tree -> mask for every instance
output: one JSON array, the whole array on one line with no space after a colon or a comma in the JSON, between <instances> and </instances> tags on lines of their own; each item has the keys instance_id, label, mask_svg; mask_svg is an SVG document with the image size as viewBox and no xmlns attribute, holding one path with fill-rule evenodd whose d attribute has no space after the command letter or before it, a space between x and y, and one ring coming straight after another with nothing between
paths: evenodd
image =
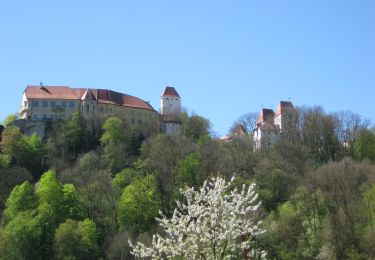
<instances>
[{"instance_id":1,"label":"tree","mask_svg":"<svg viewBox=\"0 0 375 260\"><path fill-rule=\"evenodd\" d=\"M42 259L41 252L41 235L40 224L39 219L35 217L35 212L31 211L25 211L21 212L5 226L4 232L5 238L4 237L6 247L0 250L0 259Z\"/></svg>"},{"instance_id":2,"label":"tree","mask_svg":"<svg viewBox=\"0 0 375 260\"><path fill-rule=\"evenodd\" d=\"M355 141L357 137L358 132L368 127L369 122L367 120L363 120L360 115L357 114L350 111L341 111L333 115L336 119L337 128L337 134L338 138L343 145L349 150L349 155L353 157L353 146Z\"/></svg>"},{"instance_id":3,"label":"tree","mask_svg":"<svg viewBox=\"0 0 375 260\"><path fill-rule=\"evenodd\" d=\"M196 187L200 181L201 177L200 174L200 163L197 154L193 153L184 158L184 159L177 162L177 164L175 174L175 179L174 183L176 193L177 193L181 187L182 188L190 186Z\"/></svg>"},{"instance_id":4,"label":"tree","mask_svg":"<svg viewBox=\"0 0 375 260\"><path fill-rule=\"evenodd\" d=\"M210 130L211 126L209 120L201 116L197 115L188 116L188 115L184 113L179 117L181 117L182 125L182 131L183 135L195 141L199 140L200 137L210 134Z\"/></svg>"},{"instance_id":5,"label":"tree","mask_svg":"<svg viewBox=\"0 0 375 260\"><path fill-rule=\"evenodd\" d=\"M336 135L337 129L337 125L334 116L325 114L323 108L319 107L313 107L311 108L299 108L299 113L300 127L302 138L303 143L310 149L311 154L315 160L319 163L323 163L332 160L336 159L336 154L339 147L339 143Z\"/></svg>"},{"instance_id":6,"label":"tree","mask_svg":"<svg viewBox=\"0 0 375 260\"><path fill-rule=\"evenodd\" d=\"M257 121L258 115L256 112L250 112L241 116L235 121L233 123L229 131L232 134L234 134L234 132L238 126L240 126L245 130L246 134L251 134L254 129L255 129Z\"/></svg>"},{"instance_id":7,"label":"tree","mask_svg":"<svg viewBox=\"0 0 375 260\"><path fill-rule=\"evenodd\" d=\"M104 148L104 157L108 164L110 169L111 173L116 173L123 169L126 163L126 160L129 153L129 136L127 136L124 130L124 126L122 121L118 118L114 117L109 117L103 125L104 132L100 139L101 144Z\"/></svg>"},{"instance_id":8,"label":"tree","mask_svg":"<svg viewBox=\"0 0 375 260\"><path fill-rule=\"evenodd\" d=\"M129 230L140 232L149 230L153 223L154 223L154 219L157 214L161 204L159 195L157 191L157 185L155 177L153 175L149 175L141 179L137 180L133 183L129 185L124 189L119 202L118 216L119 224Z\"/></svg>"},{"instance_id":9,"label":"tree","mask_svg":"<svg viewBox=\"0 0 375 260\"><path fill-rule=\"evenodd\" d=\"M97 259L99 250L97 242L98 236L95 223L88 219L81 221L76 221L71 219L67 219L64 223L61 223L55 232L54 241L54 245L55 255L57 259Z\"/></svg>"},{"instance_id":10,"label":"tree","mask_svg":"<svg viewBox=\"0 0 375 260\"><path fill-rule=\"evenodd\" d=\"M65 130L66 132L65 136L68 148L68 150L71 154L75 155L83 149L85 145L85 122L81 115L77 112L72 114L71 118L66 122Z\"/></svg>"},{"instance_id":11,"label":"tree","mask_svg":"<svg viewBox=\"0 0 375 260\"><path fill-rule=\"evenodd\" d=\"M39 177L43 169L42 161L44 154L44 146L42 141L40 137L35 134L29 137L21 134L19 127L9 126L3 131L2 136L1 149L3 153L7 155L7 157L12 165L18 165L24 167L34 174L35 180Z\"/></svg>"},{"instance_id":12,"label":"tree","mask_svg":"<svg viewBox=\"0 0 375 260\"><path fill-rule=\"evenodd\" d=\"M135 245L130 241L129 242L133 249L132 253L136 256L141 257L151 257L155 259L160 259L180 257L185 257L191 259L203 258L204 259L223 259L227 257L238 257L243 254L244 259L248 259L248 255L258 255L262 252L257 248L253 246L253 240L264 231L258 227L260 222L255 222L255 214L260 205L257 201L257 195L254 190L255 184L250 185L249 187L243 186L241 192L231 188L234 178L228 182L221 178L217 177L205 182L201 188L197 191L193 188L189 188L181 191L186 200L185 204L181 203L177 201L177 207L170 219L163 215L157 220L166 233L164 237L158 234L153 236L152 247L147 247L143 244L139 242Z\"/></svg>"},{"instance_id":13,"label":"tree","mask_svg":"<svg viewBox=\"0 0 375 260\"><path fill-rule=\"evenodd\" d=\"M11 114L9 115L4 119L3 123L5 127L7 127L14 121L18 119L18 116L15 114Z\"/></svg>"},{"instance_id":14,"label":"tree","mask_svg":"<svg viewBox=\"0 0 375 260\"><path fill-rule=\"evenodd\" d=\"M354 143L354 154L357 159L361 160L366 158L374 162L375 162L375 134L367 129L362 129L364 130L359 131L357 135L356 141Z\"/></svg>"},{"instance_id":15,"label":"tree","mask_svg":"<svg viewBox=\"0 0 375 260\"><path fill-rule=\"evenodd\" d=\"M7 208L5 211L5 216L9 219L13 219L18 213L35 208L36 204L36 199L34 194L32 185L28 182L27 181L23 183L23 184L15 186L10 195L6 203Z\"/></svg>"}]
</instances>

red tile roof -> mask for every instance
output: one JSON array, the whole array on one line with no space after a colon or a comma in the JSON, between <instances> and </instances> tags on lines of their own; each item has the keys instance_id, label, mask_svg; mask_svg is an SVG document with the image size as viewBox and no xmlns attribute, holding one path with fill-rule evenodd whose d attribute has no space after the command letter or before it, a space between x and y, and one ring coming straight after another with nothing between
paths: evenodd
<instances>
[{"instance_id":1,"label":"red tile roof","mask_svg":"<svg viewBox=\"0 0 375 260\"><path fill-rule=\"evenodd\" d=\"M286 111L293 109L291 110L295 110L294 106L293 106L292 102L288 101L280 101L278 107L276 114L276 116L281 114L283 112L288 112Z\"/></svg>"},{"instance_id":2,"label":"red tile roof","mask_svg":"<svg viewBox=\"0 0 375 260\"><path fill-rule=\"evenodd\" d=\"M94 100L100 103L110 104L128 107L132 107L146 109L155 111L153 107L150 104L139 98L110 90L102 89L73 88L65 86L28 86L25 90L26 98L31 99L58 99L62 100L66 99L71 100Z\"/></svg>"},{"instance_id":3,"label":"red tile roof","mask_svg":"<svg viewBox=\"0 0 375 260\"><path fill-rule=\"evenodd\" d=\"M27 86L25 90L25 93L27 98L39 99L81 99L82 96L86 90L87 89L68 88L70 87L64 86Z\"/></svg>"},{"instance_id":4,"label":"red tile roof","mask_svg":"<svg viewBox=\"0 0 375 260\"><path fill-rule=\"evenodd\" d=\"M263 122L267 122L272 121L272 120L274 116L274 111L271 109L267 109L263 108L259 114L257 121L257 125L259 125Z\"/></svg>"},{"instance_id":5,"label":"red tile roof","mask_svg":"<svg viewBox=\"0 0 375 260\"><path fill-rule=\"evenodd\" d=\"M162 96L167 96L180 97L178 93L174 87L172 87L166 86L166 87L163 93L162 92Z\"/></svg>"}]
</instances>

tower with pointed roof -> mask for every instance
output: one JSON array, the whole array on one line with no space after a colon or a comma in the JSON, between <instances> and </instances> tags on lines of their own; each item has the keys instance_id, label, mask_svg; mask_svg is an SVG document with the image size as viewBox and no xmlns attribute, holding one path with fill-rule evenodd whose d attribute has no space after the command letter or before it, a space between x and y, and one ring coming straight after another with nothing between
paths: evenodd
<instances>
[{"instance_id":1,"label":"tower with pointed roof","mask_svg":"<svg viewBox=\"0 0 375 260\"><path fill-rule=\"evenodd\" d=\"M181 128L181 122L179 116L181 113L181 98L180 96L174 87L167 86L164 90L161 96L160 103L160 111L162 131L167 135L171 135L175 134L179 132Z\"/></svg>"},{"instance_id":2,"label":"tower with pointed roof","mask_svg":"<svg viewBox=\"0 0 375 260\"><path fill-rule=\"evenodd\" d=\"M160 103L160 111L161 115L168 116L166 115L173 116L178 116L181 112L181 98L178 93L174 87L167 86L163 92L161 96Z\"/></svg>"}]
</instances>

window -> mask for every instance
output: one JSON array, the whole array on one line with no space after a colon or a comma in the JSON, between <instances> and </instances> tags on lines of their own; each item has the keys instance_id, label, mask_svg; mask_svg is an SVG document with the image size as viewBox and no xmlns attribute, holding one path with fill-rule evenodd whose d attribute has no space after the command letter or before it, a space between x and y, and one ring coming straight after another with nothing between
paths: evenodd
<instances>
[{"instance_id":1,"label":"window","mask_svg":"<svg viewBox=\"0 0 375 260\"><path fill-rule=\"evenodd\" d=\"M131 111L131 115L133 116L134 115L134 111Z\"/></svg>"},{"instance_id":2,"label":"window","mask_svg":"<svg viewBox=\"0 0 375 260\"><path fill-rule=\"evenodd\" d=\"M38 107L39 106L39 102L34 100L33 102L32 100L32 107Z\"/></svg>"},{"instance_id":3,"label":"window","mask_svg":"<svg viewBox=\"0 0 375 260\"><path fill-rule=\"evenodd\" d=\"M47 114L43 114L43 120L47 120Z\"/></svg>"},{"instance_id":4,"label":"window","mask_svg":"<svg viewBox=\"0 0 375 260\"><path fill-rule=\"evenodd\" d=\"M42 105L43 103L43 107L46 107L44 108L48 107L48 101L43 101Z\"/></svg>"},{"instance_id":5,"label":"window","mask_svg":"<svg viewBox=\"0 0 375 260\"><path fill-rule=\"evenodd\" d=\"M141 117L142 115L142 113L140 112L138 112L138 117Z\"/></svg>"},{"instance_id":6,"label":"window","mask_svg":"<svg viewBox=\"0 0 375 260\"><path fill-rule=\"evenodd\" d=\"M103 113L103 107L100 108Z\"/></svg>"},{"instance_id":7,"label":"window","mask_svg":"<svg viewBox=\"0 0 375 260\"><path fill-rule=\"evenodd\" d=\"M66 105L66 101L61 101L61 107L65 108L67 104Z\"/></svg>"},{"instance_id":8,"label":"window","mask_svg":"<svg viewBox=\"0 0 375 260\"><path fill-rule=\"evenodd\" d=\"M89 110L89 104L86 104L86 111L88 114Z\"/></svg>"},{"instance_id":9,"label":"window","mask_svg":"<svg viewBox=\"0 0 375 260\"><path fill-rule=\"evenodd\" d=\"M56 101L51 101L50 104L51 107L54 108L56 107Z\"/></svg>"},{"instance_id":10,"label":"window","mask_svg":"<svg viewBox=\"0 0 375 260\"><path fill-rule=\"evenodd\" d=\"M135 120L133 117L131 120L131 124L133 124L134 126Z\"/></svg>"},{"instance_id":11,"label":"window","mask_svg":"<svg viewBox=\"0 0 375 260\"><path fill-rule=\"evenodd\" d=\"M138 125L141 125L142 124L142 120L140 119L138 119Z\"/></svg>"},{"instance_id":12,"label":"window","mask_svg":"<svg viewBox=\"0 0 375 260\"><path fill-rule=\"evenodd\" d=\"M69 101L69 108L74 108L75 106L75 102L73 101Z\"/></svg>"},{"instance_id":13,"label":"window","mask_svg":"<svg viewBox=\"0 0 375 260\"><path fill-rule=\"evenodd\" d=\"M38 120L38 115L37 114L33 114L32 118L34 119L32 120Z\"/></svg>"}]
</instances>

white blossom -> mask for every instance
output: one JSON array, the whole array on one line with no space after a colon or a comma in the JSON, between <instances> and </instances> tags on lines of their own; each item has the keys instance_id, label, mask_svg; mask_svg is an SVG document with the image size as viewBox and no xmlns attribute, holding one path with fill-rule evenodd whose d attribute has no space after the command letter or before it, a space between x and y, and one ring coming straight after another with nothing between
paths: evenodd
<instances>
[{"instance_id":1,"label":"white blossom","mask_svg":"<svg viewBox=\"0 0 375 260\"><path fill-rule=\"evenodd\" d=\"M148 247L139 242L134 245L130 240L129 243L132 248L132 254L139 257L150 257L154 259L163 259L181 256L191 259L230 259L238 256L242 257L244 252L248 252L248 256L260 256L265 257L265 252L256 248L252 242L258 235L264 232L259 226L260 222L255 220L255 213L259 207L258 196L255 191L255 184L251 184L249 187L243 186L240 192L235 189L231 189L234 178L227 182L222 178L218 177L205 182L201 188L197 191L192 188L188 188L180 191L186 200L186 203L176 202L177 207L174 211L173 216L169 219L160 212L161 218L157 218L159 225L165 230L165 236L161 236L157 234L153 236L152 245Z\"/></svg>"}]
</instances>

